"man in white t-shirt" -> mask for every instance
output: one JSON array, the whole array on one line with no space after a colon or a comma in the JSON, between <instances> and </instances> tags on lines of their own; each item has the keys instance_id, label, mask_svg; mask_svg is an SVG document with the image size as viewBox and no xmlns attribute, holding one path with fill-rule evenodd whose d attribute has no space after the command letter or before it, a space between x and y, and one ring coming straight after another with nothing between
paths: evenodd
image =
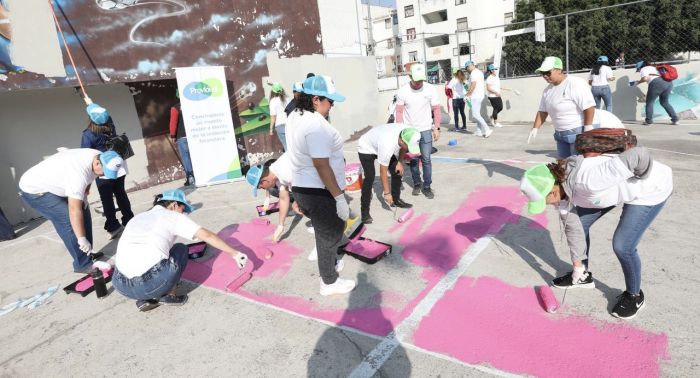
<instances>
[{"instance_id":1,"label":"man in white t-shirt","mask_svg":"<svg viewBox=\"0 0 700 378\"><path fill-rule=\"evenodd\" d=\"M257 198L257 189L265 189L265 199L263 205L263 209L268 210L270 203L270 197L274 196L279 198L279 223L273 234L273 240L278 242L284 231L286 218L291 204L295 212L300 213L297 205L294 201L291 193L293 172L288 152L282 155L277 159L272 159L260 165L251 166L246 175L246 180L253 188L253 196Z\"/></svg>"},{"instance_id":2,"label":"man in white t-shirt","mask_svg":"<svg viewBox=\"0 0 700 378\"><path fill-rule=\"evenodd\" d=\"M643 60L636 63L635 68L640 74L640 80L635 84L648 83L648 88L646 96L645 117L644 125L650 125L653 123L654 111L654 103L658 97L660 103L671 119L672 125L678 125L678 117L674 109L669 102L669 97L673 88L673 82L665 80L659 77L660 73L656 67Z\"/></svg>"},{"instance_id":3,"label":"man in white t-shirt","mask_svg":"<svg viewBox=\"0 0 700 378\"><path fill-rule=\"evenodd\" d=\"M19 181L20 196L25 202L53 224L73 260L73 268L75 272L84 273L90 270L92 263L92 232L90 212L86 198L91 184L97 177L103 176L108 179L116 179L126 174L125 164L122 158L114 151L101 152L93 149L68 149L51 156L33 167L23 174Z\"/></svg>"},{"instance_id":4,"label":"man in white t-shirt","mask_svg":"<svg viewBox=\"0 0 700 378\"><path fill-rule=\"evenodd\" d=\"M425 66L421 63L413 63L410 67L410 82L400 88L397 95L396 122L405 124L418 130L422 134L419 144L421 153L420 158L423 169L423 178L422 187L419 167L417 158L411 160L410 165L414 186L412 194L417 197L421 192L429 199L434 198L434 193L431 188L432 178L431 154L433 141L438 141L440 134L441 113L437 95L434 86L426 82Z\"/></svg>"},{"instance_id":5,"label":"man in white t-shirt","mask_svg":"<svg viewBox=\"0 0 700 378\"><path fill-rule=\"evenodd\" d=\"M528 138L528 144L537 134L538 130L550 115L555 130L554 138L557 143L558 158L562 159L576 154L575 145L576 135L592 125L595 106L595 101L587 83L584 79L563 74L563 63L559 57L546 57L541 66L535 72L540 73L544 79L549 84L544 90L532 129Z\"/></svg>"},{"instance_id":6,"label":"man in white t-shirt","mask_svg":"<svg viewBox=\"0 0 700 378\"><path fill-rule=\"evenodd\" d=\"M473 61L470 60L465 63L465 68L469 73L469 89L466 97L470 99L472 116L476 121L478 130L473 134L476 136L484 136L482 137L487 138L493 133L484 119L481 114L481 105L485 95L484 78L483 72L476 67Z\"/></svg>"},{"instance_id":7,"label":"man in white t-shirt","mask_svg":"<svg viewBox=\"0 0 700 378\"><path fill-rule=\"evenodd\" d=\"M420 153L419 141L421 137L417 129L408 127L403 124L386 124L373 127L358 140L358 153L365 177L362 185L361 204L362 223L369 224L373 222L370 212L370 205L375 174L374 160L378 160L380 167L380 180L383 191L383 199L390 206L395 206L399 208L411 208L411 204L407 203L400 198L400 189L404 170L402 164L406 153L416 155ZM391 187L389 184L388 175L390 171L391 177Z\"/></svg>"}]
</instances>

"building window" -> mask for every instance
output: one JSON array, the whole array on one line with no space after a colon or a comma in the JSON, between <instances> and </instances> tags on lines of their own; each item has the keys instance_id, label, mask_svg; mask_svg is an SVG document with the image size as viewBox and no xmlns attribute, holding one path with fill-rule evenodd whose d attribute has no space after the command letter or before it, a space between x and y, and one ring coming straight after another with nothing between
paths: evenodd
<instances>
[{"instance_id":1,"label":"building window","mask_svg":"<svg viewBox=\"0 0 700 378\"><path fill-rule=\"evenodd\" d=\"M387 18L386 20L385 18L385 29L391 29L392 27L392 23L391 18Z\"/></svg>"},{"instance_id":2,"label":"building window","mask_svg":"<svg viewBox=\"0 0 700 378\"><path fill-rule=\"evenodd\" d=\"M392 22L394 25L398 25L398 17L396 12L394 11L392 14Z\"/></svg>"},{"instance_id":3,"label":"building window","mask_svg":"<svg viewBox=\"0 0 700 378\"><path fill-rule=\"evenodd\" d=\"M466 0L455 0L455 5L461 5L466 4Z\"/></svg>"},{"instance_id":4,"label":"building window","mask_svg":"<svg viewBox=\"0 0 700 378\"><path fill-rule=\"evenodd\" d=\"M414 10L413 5L409 5L404 7L405 13L405 18L414 16Z\"/></svg>"},{"instance_id":5,"label":"building window","mask_svg":"<svg viewBox=\"0 0 700 378\"><path fill-rule=\"evenodd\" d=\"M415 40L416 38L416 32L415 28L411 28L406 30L406 40Z\"/></svg>"},{"instance_id":6,"label":"building window","mask_svg":"<svg viewBox=\"0 0 700 378\"><path fill-rule=\"evenodd\" d=\"M513 12L508 12L504 14L504 24L510 24L513 20Z\"/></svg>"},{"instance_id":7,"label":"building window","mask_svg":"<svg viewBox=\"0 0 700 378\"><path fill-rule=\"evenodd\" d=\"M409 62L416 62L417 60L417 51L411 51L410 53L409 51L408 58Z\"/></svg>"},{"instance_id":8,"label":"building window","mask_svg":"<svg viewBox=\"0 0 700 378\"><path fill-rule=\"evenodd\" d=\"M393 37L392 37L388 39L387 40L387 48L393 48Z\"/></svg>"},{"instance_id":9,"label":"building window","mask_svg":"<svg viewBox=\"0 0 700 378\"><path fill-rule=\"evenodd\" d=\"M461 56L467 55L476 53L475 52L475 50L474 45L465 44L461 44L459 45L459 49L458 51L455 47L453 50L453 55L456 56L458 55Z\"/></svg>"},{"instance_id":10,"label":"building window","mask_svg":"<svg viewBox=\"0 0 700 378\"><path fill-rule=\"evenodd\" d=\"M467 17L465 17L457 19L457 31L459 32L463 32L468 30L468 24Z\"/></svg>"},{"instance_id":11,"label":"building window","mask_svg":"<svg viewBox=\"0 0 700 378\"><path fill-rule=\"evenodd\" d=\"M423 19L425 20L426 24L432 24L447 21L448 19L447 10L444 9L437 11L423 14Z\"/></svg>"}]
</instances>

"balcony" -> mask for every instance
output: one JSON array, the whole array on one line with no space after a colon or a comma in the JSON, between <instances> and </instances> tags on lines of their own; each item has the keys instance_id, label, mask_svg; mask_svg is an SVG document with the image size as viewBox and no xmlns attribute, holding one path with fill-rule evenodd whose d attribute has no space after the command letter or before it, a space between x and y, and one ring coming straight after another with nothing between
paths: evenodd
<instances>
[{"instance_id":1,"label":"balcony","mask_svg":"<svg viewBox=\"0 0 700 378\"><path fill-rule=\"evenodd\" d=\"M429 47L434 47L447 45L450 43L450 39L448 34L444 34L436 36L426 37L425 42L428 48Z\"/></svg>"},{"instance_id":2,"label":"balcony","mask_svg":"<svg viewBox=\"0 0 700 378\"><path fill-rule=\"evenodd\" d=\"M423 18L425 23L428 24L432 24L447 21L448 17L447 16L447 9L444 9L437 11L423 14Z\"/></svg>"}]
</instances>

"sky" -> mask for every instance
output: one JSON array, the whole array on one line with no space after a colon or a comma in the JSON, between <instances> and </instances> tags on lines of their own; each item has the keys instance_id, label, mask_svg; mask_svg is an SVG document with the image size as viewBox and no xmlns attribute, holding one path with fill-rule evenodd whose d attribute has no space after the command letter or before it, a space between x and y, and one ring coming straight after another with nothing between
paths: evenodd
<instances>
[{"instance_id":1,"label":"sky","mask_svg":"<svg viewBox=\"0 0 700 378\"><path fill-rule=\"evenodd\" d=\"M377 5L387 7L391 7L395 8L396 6L395 0L361 0L362 3L369 3L372 5Z\"/></svg>"}]
</instances>

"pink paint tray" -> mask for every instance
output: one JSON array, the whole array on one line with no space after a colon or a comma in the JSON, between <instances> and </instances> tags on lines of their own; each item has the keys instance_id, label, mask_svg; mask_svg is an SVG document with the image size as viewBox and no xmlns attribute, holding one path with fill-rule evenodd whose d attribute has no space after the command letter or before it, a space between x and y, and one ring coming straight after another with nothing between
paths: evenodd
<instances>
[{"instance_id":1,"label":"pink paint tray","mask_svg":"<svg viewBox=\"0 0 700 378\"><path fill-rule=\"evenodd\" d=\"M342 249L343 253L350 255L359 260L369 264L373 264L392 253L392 245L370 239L367 239L363 237L359 237L350 241Z\"/></svg>"},{"instance_id":2,"label":"pink paint tray","mask_svg":"<svg viewBox=\"0 0 700 378\"><path fill-rule=\"evenodd\" d=\"M279 202L272 202L274 203L270 203L270 204L267 211L263 211L263 206L261 205L256 206L256 209L259 215L259 216L263 216L271 214L279 211Z\"/></svg>"},{"instance_id":3,"label":"pink paint tray","mask_svg":"<svg viewBox=\"0 0 700 378\"><path fill-rule=\"evenodd\" d=\"M207 247L207 243L202 241L203 242L197 242L189 244L188 245L188 258L191 259L196 259L201 258L204 254Z\"/></svg>"},{"instance_id":4,"label":"pink paint tray","mask_svg":"<svg viewBox=\"0 0 700 378\"><path fill-rule=\"evenodd\" d=\"M65 287L63 289L66 294L75 293L80 294L83 298L94 291L94 287L90 273L86 275ZM106 283L111 281L113 271L112 269L107 271L103 271L103 275Z\"/></svg>"}]
</instances>

